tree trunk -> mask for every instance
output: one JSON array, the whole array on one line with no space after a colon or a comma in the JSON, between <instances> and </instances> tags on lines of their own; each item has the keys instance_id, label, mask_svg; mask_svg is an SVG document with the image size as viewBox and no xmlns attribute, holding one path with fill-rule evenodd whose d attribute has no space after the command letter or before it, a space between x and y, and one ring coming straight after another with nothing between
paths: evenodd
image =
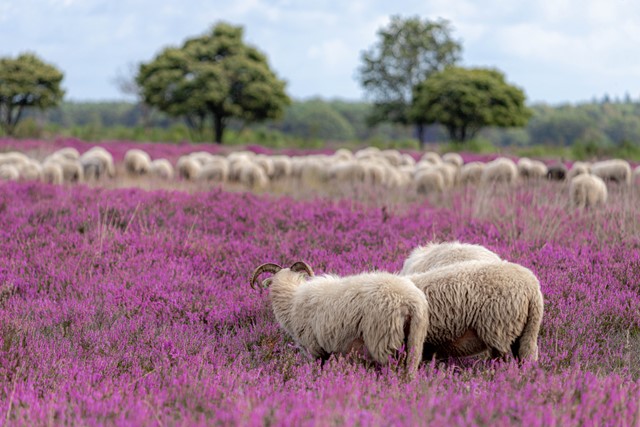
<instances>
[{"instance_id":1,"label":"tree trunk","mask_svg":"<svg viewBox=\"0 0 640 427\"><path fill-rule=\"evenodd\" d=\"M214 142L218 144L222 144L222 141L224 129L224 122L223 117L219 114L215 114L214 112L213 116L214 138Z\"/></svg>"},{"instance_id":2,"label":"tree trunk","mask_svg":"<svg viewBox=\"0 0 640 427\"><path fill-rule=\"evenodd\" d=\"M417 123L416 126L416 132L420 147L423 149L426 144L425 137L425 125L422 123Z\"/></svg>"}]
</instances>

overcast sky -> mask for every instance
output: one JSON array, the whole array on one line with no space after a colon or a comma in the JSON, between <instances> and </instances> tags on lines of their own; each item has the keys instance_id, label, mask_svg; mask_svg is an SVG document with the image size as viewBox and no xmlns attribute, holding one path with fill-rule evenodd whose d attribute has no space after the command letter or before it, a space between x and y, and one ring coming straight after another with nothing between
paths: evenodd
<instances>
[{"instance_id":1,"label":"overcast sky","mask_svg":"<svg viewBox=\"0 0 640 427\"><path fill-rule=\"evenodd\" d=\"M245 39L265 53L278 76L286 80L288 93L297 100L317 96L325 98L364 99L364 94L355 78L361 52L376 43L376 30L389 23L389 15L418 16L431 19L444 18L452 22L453 36L463 44L463 65L495 67L505 72L508 81L524 89L530 102L562 103L587 101L605 96L640 98L640 5L633 0L387 0L374 1L270 0L0 0L0 56L14 56L23 51L31 51L65 72L63 83L69 100L112 100L125 98L112 81L118 75L126 74L132 64L149 61L165 46L179 46L186 38L206 33L216 21L222 20L245 27Z\"/></svg>"}]
</instances>

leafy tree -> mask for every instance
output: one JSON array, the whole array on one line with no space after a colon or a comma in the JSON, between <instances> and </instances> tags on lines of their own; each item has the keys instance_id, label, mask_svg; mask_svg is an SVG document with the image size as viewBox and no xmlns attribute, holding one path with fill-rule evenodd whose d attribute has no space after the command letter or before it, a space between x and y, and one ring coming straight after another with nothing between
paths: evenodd
<instances>
[{"instance_id":1,"label":"leafy tree","mask_svg":"<svg viewBox=\"0 0 640 427\"><path fill-rule=\"evenodd\" d=\"M414 121L428 124L439 123L446 128L451 140L460 143L473 138L483 128L488 126L505 127L525 126L532 112L525 106L525 95L522 90L507 83L502 72L492 69L449 67L443 71L435 73L415 87L414 100L410 113Z\"/></svg>"},{"instance_id":2,"label":"leafy tree","mask_svg":"<svg viewBox=\"0 0 640 427\"><path fill-rule=\"evenodd\" d=\"M218 23L208 34L187 40L181 48L166 48L151 62L141 65L136 81L141 88L145 102L172 116L185 118L190 127L202 133L206 124L211 122L215 141L221 144L225 127L232 117L248 122L279 118L290 101L285 92L285 82L278 79L270 69L266 57L255 48L243 43L243 28L225 23Z\"/></svg>"},{"instance_id":3,"label":"leafy tree","mask_svg":"<svg viewBox=\"0 0 640 427\"><path fill-rule=\"evenodd\" d=\"M419 141L423 141L423 123L413 121L409 114L414 87L435 72L442 70L449 65L455 64L459 59L462 48L458 42L452 39L450 26L448 21L440 19L436 21L422 20L418 17L404 18L393 15L388 26L379 30L377 43L361 55L362 64L358 70L360 83L368 93L374 104L370 118L371 124L388 121L403 124L417 124Z\"/></svg>"},{"instance_id":4,"label":"leafy tree","mask_svg":"<svg viewBox=\"0 0 640 427\"><path fill-rule=\"evenodd\" d=\"M63 73L53 66L42 61L36 55L29 53L24 53L13 59L8 57L0 58L0 126L8 135L12 135L26 108L33 107L44 109L57 105L64 96L64 90L59 86L63 78Z\"/></svg>"},{"instance_id":5,"label":"leafy tree","mask_svg":"<svg viewBox=\"0 0 640 427\"><path fill-rule=\"evenodd\" d=\"M353 128L349 121L327 103L321 100L315 99L306 101L293 103L287 110L281 122L275 128L289 135L310 139L315 139L345 141L355 140L355 133Z\"/></svg>"}]
</instances>

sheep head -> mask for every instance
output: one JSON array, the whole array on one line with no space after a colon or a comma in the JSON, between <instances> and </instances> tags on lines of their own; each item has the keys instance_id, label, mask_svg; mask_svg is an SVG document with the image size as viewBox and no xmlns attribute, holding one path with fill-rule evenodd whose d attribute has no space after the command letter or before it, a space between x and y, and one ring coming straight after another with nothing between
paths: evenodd
<instances>
[{"instance_id":1,"label":"sheep head","mask_svg":"<svg viewBox=\"0 0 640 427\"><path fill-rule=\"evenodd\" d=\"M260 275L265 272L270 272L275 274L284 269L277 264L273 263L266 263L261 265L255 269L250 282L250 286L254 289L256 289L256 283ZM291 265L289 269L290 271L298 273L306 273L310 276L314 276L314 273L312 269L309 265L302 261L298 261ZM262 289L269 286L271 282L271 278L264 281L264 286L257 289Z\"/></svg>"}]
</instances>

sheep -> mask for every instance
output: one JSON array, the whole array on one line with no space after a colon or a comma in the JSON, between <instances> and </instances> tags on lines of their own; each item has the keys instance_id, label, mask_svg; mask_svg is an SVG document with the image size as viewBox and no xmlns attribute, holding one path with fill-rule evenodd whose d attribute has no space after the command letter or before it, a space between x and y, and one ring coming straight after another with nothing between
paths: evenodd
<instances>
[{"instance_id":1,"label":"sheep","mask_svg":"<svg viewBox=\"0 0 640 427\"><path fill-rule=\"evenodd\" d=\"M567 178L570 182L573 178L581 174L589 174L591 165L590 164L586 162L576 161L572 166L570 170L567 173Z\"/></svg>"},{"instance_id":2,"label":"sheep","mask_svg":"<svg viewBox=\"0 0 640 427\"><path fill-rule=\"evenodd\" d=\"M46 158L43 163L44 174L44 178L46 182L58 183L57 172L47 172L52 169L56 169L55 164L62 170L62 180L65 182L82 182L84 179L84 168L78 160L71 160L64 156L54 154ZM51 178L51 174L57 175Z\"/></svg>"},{"instance_id":3,"label":"sheep","mask_svg":"<svg viewBox=\"0 0 640 427\"><path fill-rule=\"evenodd\" d=\"M413 274L426 272L438 268L462 262L471 261L502 261L500 257L495 253L480 245L465 243L455 242L450 242L436 243L432 242L426 245L415 248L404 262L400 275L405 276Z\"/></svg>"},{"instance_id":4,"label":"sheep","mask_svg":"<svg viewBox=\"0 0 640 427\"><path fill-rule=\"evenodd\" d=\"M73 161L79 160L80 155L77 149L76 149L72 147L66 147L58 150L53 153L53 155L57 155Z\"/></svg>"},{"instance_id":5,"label":"sheep","mask_svg":"<svg viewBox=\"0 0 640 427\"><path fill-rule=\"evenodd\" d=\"M0 164L0 180L9 181L16 181L20 178L20 174L18 168L12 164L6 163L4 164Z\"/></svg>"},{"instance_id":6,"label":"sheep","mask_svg":"<svg viewBox=\"0 0 640 427\"><path fill-rule=\"evenodd\" d=\"M284 179L290 176L292 172L292 163L290 157L285 155L277 155L271 157L273 168L273 172L270 178L274 180Z\"/></svg>"},{"instance_id":7,"label":"sheep","mask_svg":"<svg viewBox=\"0 0 640 427\"><path fill-rule=\"evenodd\" d=\"M594 206L599 204L603 204L607 201L608 193L605 182L598 176L586 173L574 177L570 182L570 198L572 203L579 207L583 207Z\"/></svg>"},{"instance_id":8,"label":"sheep","mask_svg":"<svg viewBox=\"0 0 640 427\"><path fill-rule=\"evenodd\" d=\"M410 155L406 153L403 153L402 156L401 166L415 166L416 162L414 158Z\"/></svg>"},{"instance_id":9,"label":"sheep","mask_svg":"<svg viewBox=\"0 0 640 427\"><path fill-rule=\"evenodd\" d=\"M431 163L435 165L442 163L442 159L438 153L434 152L426 152L421 156L420 161L425 161Z\"/></svg>"},{"instance_id":10,"label":"sheep","mask_svg":"<svg viewBox=\"0 0 640 427\"><path fill-rule=\"evenodd\" d=\"M591 173L601 178L605 181L610 181L620 183L631 184L631 167L627 161L620 159L612 159L610 160L601 161L594 163L591 167Z\"/></svg>"},{"instance_id":11,"label":"sheep","mask_svg":"<svg viewBox=\"0 0 640 427\"><path fill-rule=\"evenodd\" d=\"M33 159L28 159L28 161L24 163L19 165L18 168L20 175L21 179L29 181L41 180L42 171L42 167L39 162Z\"/></svg>"},{"instance_id":12,"label":"sheep","mask_svg":"<svg viewBox=\"0 0 640 427\"><path fill-rule=\"evenodd\" d=\"M546 176L548 180L559 181L564 181L566 177L567 173L567 167L562 163L556 163L548 167L547 174Z\"/></svg>"},{"instance_id":13,"label":"sheep","mask_svg":"<svg viewBox=\"0 0 640 427\"><path fill-rule=\"evenodd\" d=\"M52 184L61 185L64 181L64 172L62 167L60 163L50 161L42 164L42 178L43 182Z\"/></svg>"},{"instance_id":14,"label":"sheep","mask_svg":"<svg viewBox=\"0 0 640 427\"><path fill-rule=\"evenodd\" d=\"M481 175L481 183L485 184L489 183L502 182L512 184L517 181L518 171L516 164L510 159L503 157L499 157L485 165Z\"/></svg>"},{"instance_id":15,"label":"sheep","mask_svg":"<svg viewBox=\"0 0 640 427\"><path fill-rule=\"evenodd\" d=\"M314 276L312 269L306 263L298 261L288 269L272 263L264 264L256 268L250 282L254 289L258 277L265 271L275 275L263 282L263 287L269 287L272 306L277 321L288 334L311 356L325 361L332 353L344 354L365 349L375 362L385 364L405 343L408 354L406 365L410 377L416 373L422 358L422 349L428 328L429 306L423 292L414 286L409 279L385 272L365 273L340 278L332 275ZM303 272L310 276L306 280Z\"/></svg>"},{"instance_id":16,"label":"sheep","mask_svg":"<svg viewBox=\"0 0 640 427\"><path fill-rule=\"evenodd\" d=\"M403 160L402 155L398 150L392 149L386 149L381 152L382 158L383 158L392 166L396 167L401 165Z\"/></svg>"},{"instance_id":17,"label":"sheep","mask_svg":"<svg viewBox=\"0 0 640 427\"><path fill-rule=\"evenodd\" d=\"M218 182L223 183L227 181L229 176L229 165L228 161L224 158L218 158L210 161L202 166L197 176L197 180L206 181Z\"/></svg>"},{"instance_id":18,"label":"sheep","mask_svg":"<svg viewBox=\"0 0 640 427\"><path fill-rule=\"evenodd\" d=\"M151 162L149 170L149 174L157 178L168 180L173 179L174 175L174 169L171 163L165 157L160 159L156 159Z\"/></svg>"},{"instance_id":19,"label":"sheep","mask_svg":"<svg viewBox=\"0 0 640 427\"><path fill-rule=\"evenodd\" d=\"M482 172L485 166L485 164L481 162L474 161L466 164L461 167L460 172L460 183L464 185L467 184L477 184L481 181Z\"/></svg>"},{"instance_id":20,"label":"sheep","mask_svg":"<svg viewBox=\"0 0 640 427\"><path fill-rule=\"evenodd\" d=\"M180 178L187 180L195 180L201 170L201 166L199 162L188 155L182 155L178 160L176 164L176 169Z\"/></svg>"},{"instance_id":21,"label":"sheep","mask_svg":"<svg viewBox=\"0 0 640 427\"><path fill-rule=\"evenodd\" d=\"M346 160L344 161L352 160L355 158L353 153L349 150L345 148L340 148L334 152L332 157L337 160Z\"/></svg>"},{"instance_id":22,"label":"sheep","mask_svg":"<svg viewBox=\"0 0 640 427\"><path fill-rule=\"evenodd\" d=\"M427 169L421 169L413 176L413 181L416 186L416 191L420 194L442 193L445 188L445 181L442 173L434 168Z\"/></svg>"},{"instance_id":23,"label":"sheep","mask_svg":"<svg viewBox=\"0 0 640 427\"><path fill-rule=\"evenodd\" d=\"M429 306L429 326L423 351L423 358L461 357L475 355L490 350L492 358L504 358L510 353L521 361L525 359L538 360L537 339L543 314L543 299L538 279L529 269L506 261L467 261L407 276L426 296Z\"/></svg>"},{"instance_id":24,"label":"sheep","mask_svg":"<svg viewBox=\"0 0 640 427\"><path fill-rule=\"evenodd\" d=\"M448 152L450 153L445 153L442 157L442 161L445 163L449 163L454 165L458 168L460 168L464 165L464 161L461 155L457 153L453 152Z\"/></svg>"},{"instance_id":25,"label":"sheep","mask_svg":"<svg viewBox=\"0 0 640 427\"><path fill-rule=\"evenodd\" d=\"M14 152L0 153L0 166L5 165L12 165L17 168L26 163L31 159L23 153L12 151Z\"/></svg>"},{"instance_id":26,"label":"sheep","mask_svg":"<svg viewBox=\"0 0 640 427\"><path fill-rule=\"evenodd\" d=\"M80 156L79 160L82 167L85 178L90 178L99 179L105 176L111 178L115 177L115 169L113 157L105 148L96 146L91 148Z\"/></svg>"},{"instance_id":27,"label":"sheep","mask_svg":"<svg viewBox=\"0 0 640 427\"><path fill-rule=\"evenodd\" d=\"M532 160L528 158L524 157L518 160L517 164L518 172L520 177L526 179L541 179L546 177L548 169L546 165L542 162L538 160Z\"/></svg>"},{"instance_id":28,"label":"sheep","mask_svg":"<svg viewBox=\"0 0 640 427\"><path fill-rule=\"evenodd\" d=\"M130 149L125 153L124 158L124 162L125 168L128 173L132 175L145 175L150 171L151 167L151 159L148 153L142 150L138 149Z\"/></svg>"},{"instance_id":29,"label":"sheep","mask_svg":"<svg viewBox=\"0 0 640 427\"><path fill-rule=\"evenodd\" d=\"M269 182L269 180L263 168L261 168L258 164L251 162L242 163L239 171L238 181L248 187L255 190L262 190L266 188Z\"/></svg>"}]
</instances>

